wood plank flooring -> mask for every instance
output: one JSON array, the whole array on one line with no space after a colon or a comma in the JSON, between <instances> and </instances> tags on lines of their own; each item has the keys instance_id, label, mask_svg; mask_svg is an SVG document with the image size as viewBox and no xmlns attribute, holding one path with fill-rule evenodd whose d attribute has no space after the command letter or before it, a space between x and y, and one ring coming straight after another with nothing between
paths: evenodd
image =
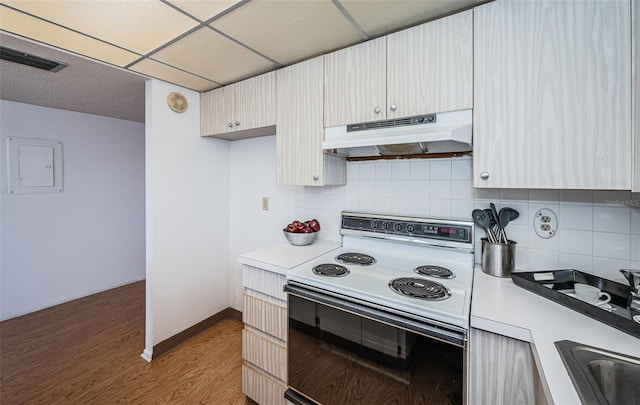
<instances>
[{"instance_id":1,"label":"wood plank flooring","mask_svg":"<svg viewBox=\"0 0 640 405\"><path fill-rule=\"evenodd\" d=\"M236 320L226 319L149 364L140 357L144 344L144 282L138 282L6 321L0 323L0 401L2 405L29 404L252 404L241 392L241 336L242 324Z\"/></svg>"}]
</instances>

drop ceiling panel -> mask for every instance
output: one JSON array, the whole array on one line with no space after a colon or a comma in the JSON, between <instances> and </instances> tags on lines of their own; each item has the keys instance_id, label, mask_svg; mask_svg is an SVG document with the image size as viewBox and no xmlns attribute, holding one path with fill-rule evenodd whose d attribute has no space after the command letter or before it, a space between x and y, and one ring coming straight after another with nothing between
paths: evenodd
<instances>
[{"instance_id":1,"label":"drop ceiling panel","mask_svg":"<svg viewBox=\"0 0 640 405\"><path fill-rule=\"evenodd\" d=\"M206 91L220 86L220 85L202 78L150 59L146 59L130 67L131 70L174 84L197 91Z\"/></svg>"},{"instance_id":2,"label":"drop ceiling panel","mask_svg":"<svg viewBox=\"0 0 640 405\"><path fill-rule=\"evenodd\" d=\"M15 8L105 41L138 53L145 54L155 49L179 35L196 26L198 22L167 5L159 1L116 1L74 0L3 0L3 2Z\"/></svg>"},{"instance_id":3,"label":"drop ceiling panel","mask_svg":"<svg viewBox=\"0 0 640 405\"><path fill-rule=\"evenodd\" d=\"M207 27L203 27L192 34L172 44L153 55L153 59L159 60L219 83L224 84L261 73L276 67L274 64L242 46Z\"/></svg>"},{"instance_id":4,"label":"drop ceiling panel","mask_svg":"<svg viewBox=\"0 0 640 405\"><path fill-rule=\"evenodd\" d=\"M254 0L215 21L211 25L281 64L288 64L362 41L356 30L337 8L331 0Z\"/></svg>"},{"instance_id":5,"label":"drop ceiling panel","mask_svg":"<svg viewBox=\"0 0 640 405\"><path fill-rule=\"evenodd\" d=\"M102 42L29 16L5 7L0 7L0 29L12 33L79 54L83 55L121 67L123 67L140 57L136 54Z\"/></svg>"},{"instance_id":6,"label":"drop ceiling panel","mask_svg":"<svg viewBox=\"0 0 640 405\"><path fill-rule=\"evenodd\" d=\"M368 36L375 37L407 27L450 14L455 11L465 9L477 4L483 3L488 0L432 0L426 1L404 0L383 0L373 1L351 0L341 0L339 1Z\"/></svg>"},{"instance_id":7,"label":"drop ceiling panel","mask_svg":"<svg viewBox=\"0 0 640 405\"><path fill-rule=\"evenodd\" d=\"M169 0L170 3L202 21L205 21L219 14L235 4L239 3L239 1L233 0L217 0L213 1L193 0Z\"/></svg>"}]
</instances>

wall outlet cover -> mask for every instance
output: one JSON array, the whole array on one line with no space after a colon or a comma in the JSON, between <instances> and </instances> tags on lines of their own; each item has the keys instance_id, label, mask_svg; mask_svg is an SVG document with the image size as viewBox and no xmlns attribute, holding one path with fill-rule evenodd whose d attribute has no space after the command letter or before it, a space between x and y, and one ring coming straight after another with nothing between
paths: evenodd
<instances>
[{"instance_id":1,"label":"wall outlet cover","mask_svg":"<svg viewBox=\"0 0 640 405\"><path fill-rule=\"evenodd\" d=\"M557 232L558 224L558 220L555 212L548 208L544 208L537 211L535 215L533 220L534 226L534 230L538 236L544 239L549 239L553 237Z\"/></svg>"}]
</instances>

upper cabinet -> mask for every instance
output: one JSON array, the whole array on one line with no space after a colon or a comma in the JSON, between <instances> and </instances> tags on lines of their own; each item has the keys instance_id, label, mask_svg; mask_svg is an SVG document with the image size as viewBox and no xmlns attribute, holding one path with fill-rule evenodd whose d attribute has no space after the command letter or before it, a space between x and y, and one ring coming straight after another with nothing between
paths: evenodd
<instances>
[{"instance_id":1,"label":"upper cabinet","mask_svg":"<svg viewBox=\"0 0 640 405\"><path fill-rule=\"evenodd\" d=\"M271 72L201 94L201 135L233 140L242 139L275 133L276 115L276 72Z\"/></svg>"},{"instance_id":2,"label":"upper cabinet","mask_svg":"<svg viewBox=\"0 0 640 405\"><path fill-rule=\"evenodd\" d=\"M497 1L474 8L474 183L475 187L510 188L594 189L631 189L631 52L631 21L629 1L584 1L576 2L554 1Z\"/></svg>"},{"instance_id":3,"label":"upper cabinet","mask_svg":"<svg viewBox=\"0 0 640 405\"><path fill-rule=\"evenodd\" d=\"M324 60L325 71L324 76L325 85L324 90L324 123L327 127L346 124L386 119L386 37L373 40L325 55Z\"/></svg>"},{"instance_id":4,"label":"upper cabinet","mask_svg":"<svg viewBox=\"0 0 640 405\"><path fill-rule=\"evenodd\" d=\"M632 27L633 33L632 40L633 46L632 50L633 54L633 70L632 77L634 93L633 103L634 107L633 132L635 147L635 156L633 172L633 183L632 190L635 192L640 192L640 0L634 0L632 3Z\"/></svg>"},{"instance_id":5,"label":"upper cabinet","mask_svg":"<svg viewBox=\"0 0 640 405\"><path fill-rule=\"evenodd\" d=\"M473 108L473 12L470 10L389 35L387 39L387 118L395 118Z\"/></svg>"},{"instance_id":6,"label":"upper cabinet","mask_svg":"<svg viewBox=\"0 0 640 405\"><path fill-rule=\"evenodd\" d=\"M278 121L276 136L277 174L277 185L287 185L319 186L326 185L342 185L346 183L346 162L343 156L326 153L321 149L324 135L323 120L323 56L277 70L277 98L278 102L277 115Z\"/></svg>"},{"instance_id":7,"label":"upper cabinet","mask_svg":"<svg viewBox=\"0 0 640 405\"><path fill-rule=\"evenodd\" d=\"M325 118L324 123L326 127L362 122L398 118L427 113L472 108L473 52L472 11L467 11L367 42L325 55L325 91L324 98Z\"/></svg>"}]
</instances>

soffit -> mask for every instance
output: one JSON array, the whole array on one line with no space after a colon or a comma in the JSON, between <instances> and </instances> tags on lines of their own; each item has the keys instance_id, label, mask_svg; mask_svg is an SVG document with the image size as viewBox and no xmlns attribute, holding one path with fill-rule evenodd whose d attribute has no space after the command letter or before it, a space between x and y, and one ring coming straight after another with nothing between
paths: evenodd
<instances>
[{"instance_id":1,"label":"soffit","mask_svg":"<svg viewBox=\"0 0 640 405\"><path fill-rule=\"evenodd\" d=\"M47 47L40 44L0 33L0 44L5 47L22 50L27 53L67 64L65 68L55 73L11 62L0 60L0 99L5 100L110 117L139 122L145 122L145 78L135 73L115 68L78 56Z\"/></svg>"}]
</instances>

